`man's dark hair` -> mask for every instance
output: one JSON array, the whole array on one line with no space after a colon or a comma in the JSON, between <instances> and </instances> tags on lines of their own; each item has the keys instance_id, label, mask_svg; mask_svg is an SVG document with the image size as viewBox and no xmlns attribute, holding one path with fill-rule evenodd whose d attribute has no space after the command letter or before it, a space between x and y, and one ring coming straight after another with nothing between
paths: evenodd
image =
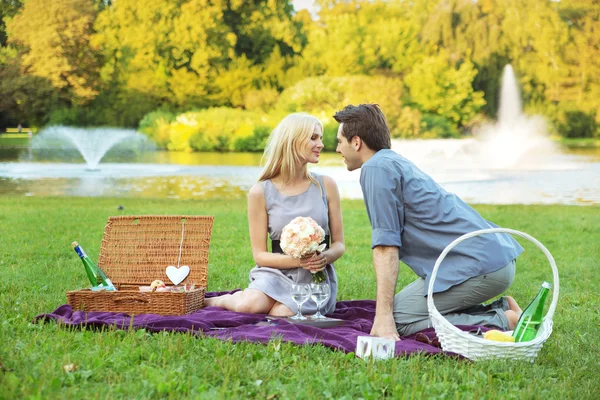
<instances>
[{"instance_id":1,"label":"man's dark hair","mask_svg":"<svg viewBox=\"0 0 600 400\"><path fill-rule=\"evenodd\" d=\"M343 123L342 135L349 141L355 136L358 136L371 150L378 151L382 149L391 149L391 144L390 131L383 113L377 104L359 104L358 106L348 105L342 110L337 112L333 117L339 124Z\"/></svg>"}]
</instances>

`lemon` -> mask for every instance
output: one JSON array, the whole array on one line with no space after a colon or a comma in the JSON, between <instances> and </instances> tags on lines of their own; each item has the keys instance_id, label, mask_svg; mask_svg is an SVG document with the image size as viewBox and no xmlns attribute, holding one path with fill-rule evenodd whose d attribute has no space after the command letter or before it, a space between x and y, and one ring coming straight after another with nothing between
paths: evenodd
<instances>
[{"instance_id":1,"label":"lemon","mask_svg":"<svg viewBox=\"0 0 600 400\"><path fill-rule=\"evenodd\" d=\"M515 342L515 338L510 335L504 332L497 330L488 330L490 331L486 331L483 335L484 339L502 342Z\"/></svg>"}]
</instances>

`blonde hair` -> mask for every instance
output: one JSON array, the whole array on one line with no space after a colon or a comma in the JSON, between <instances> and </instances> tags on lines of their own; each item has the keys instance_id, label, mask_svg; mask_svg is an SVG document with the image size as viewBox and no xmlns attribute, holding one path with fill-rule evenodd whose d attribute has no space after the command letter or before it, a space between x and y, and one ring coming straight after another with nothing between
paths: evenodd
<instances>
[{"instance_id":1,"label":"blonde hair","mask_svg":"<svg viewBox=\"0 0 600 400\"><path fill-rule=\"evenodd\" d=\"M302 154L299 152L305 149L313 134L316 126L320 127L322 133L323 131L323 124L315 117L305 113L294 113L285 117L272 132L268 140L261 162L264 167L262 172L258 180L263 181L282 175L284 184L289 183L292 178L298 173L297 166L301 161ZM317 181L308 171L306 164L302 167L304 176L320 187Z\"/></svg>"}]
</instances>

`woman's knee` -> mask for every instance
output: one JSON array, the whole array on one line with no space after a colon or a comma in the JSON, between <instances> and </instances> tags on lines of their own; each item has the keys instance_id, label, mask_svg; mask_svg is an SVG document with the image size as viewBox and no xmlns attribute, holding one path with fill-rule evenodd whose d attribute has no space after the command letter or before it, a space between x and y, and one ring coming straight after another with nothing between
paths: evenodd
<instances>
[{"instance_id":1,"label":"woman's knee","mask_svg":"<svg viewBox=\"0 0 600 400\"><path fill-rule=\"evenodd\" d=\"M280 317L285 317L294 315L294 314L290 308L285 305L281 303L277 302L271 309L268 313L270 315Z\"/></svg>"},{"instance_id":2,"label":"woman's knee","mask_svg":"<svg viewBox=\"0 0 600 400\"><path fill-rule=\"evenodd\" d=\"M238 312L247 313L267 313L271 309L272 305L272 300L262 292L250 292L244 291L237 301L234 311Z\"/></svg>"}]
</instances>

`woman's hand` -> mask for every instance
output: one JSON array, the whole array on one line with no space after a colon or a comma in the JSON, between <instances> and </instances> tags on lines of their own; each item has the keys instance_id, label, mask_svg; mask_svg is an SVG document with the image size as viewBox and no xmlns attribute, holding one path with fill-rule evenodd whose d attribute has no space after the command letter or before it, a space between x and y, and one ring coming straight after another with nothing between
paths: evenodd
<instances>
[{"instance_id":1,"label":"woman's hand","mask_svg":"<svg viewBox=\"0 0 600 400\"><path fill-rule=\"evenodd\" d=\"M328 264L326 254L324 253L317 252L310 255L305 256L300 259L300 266L303 268L308 270L312 273L321 271L326 268L327 264Z\"/></svg>"}]
</instances>

